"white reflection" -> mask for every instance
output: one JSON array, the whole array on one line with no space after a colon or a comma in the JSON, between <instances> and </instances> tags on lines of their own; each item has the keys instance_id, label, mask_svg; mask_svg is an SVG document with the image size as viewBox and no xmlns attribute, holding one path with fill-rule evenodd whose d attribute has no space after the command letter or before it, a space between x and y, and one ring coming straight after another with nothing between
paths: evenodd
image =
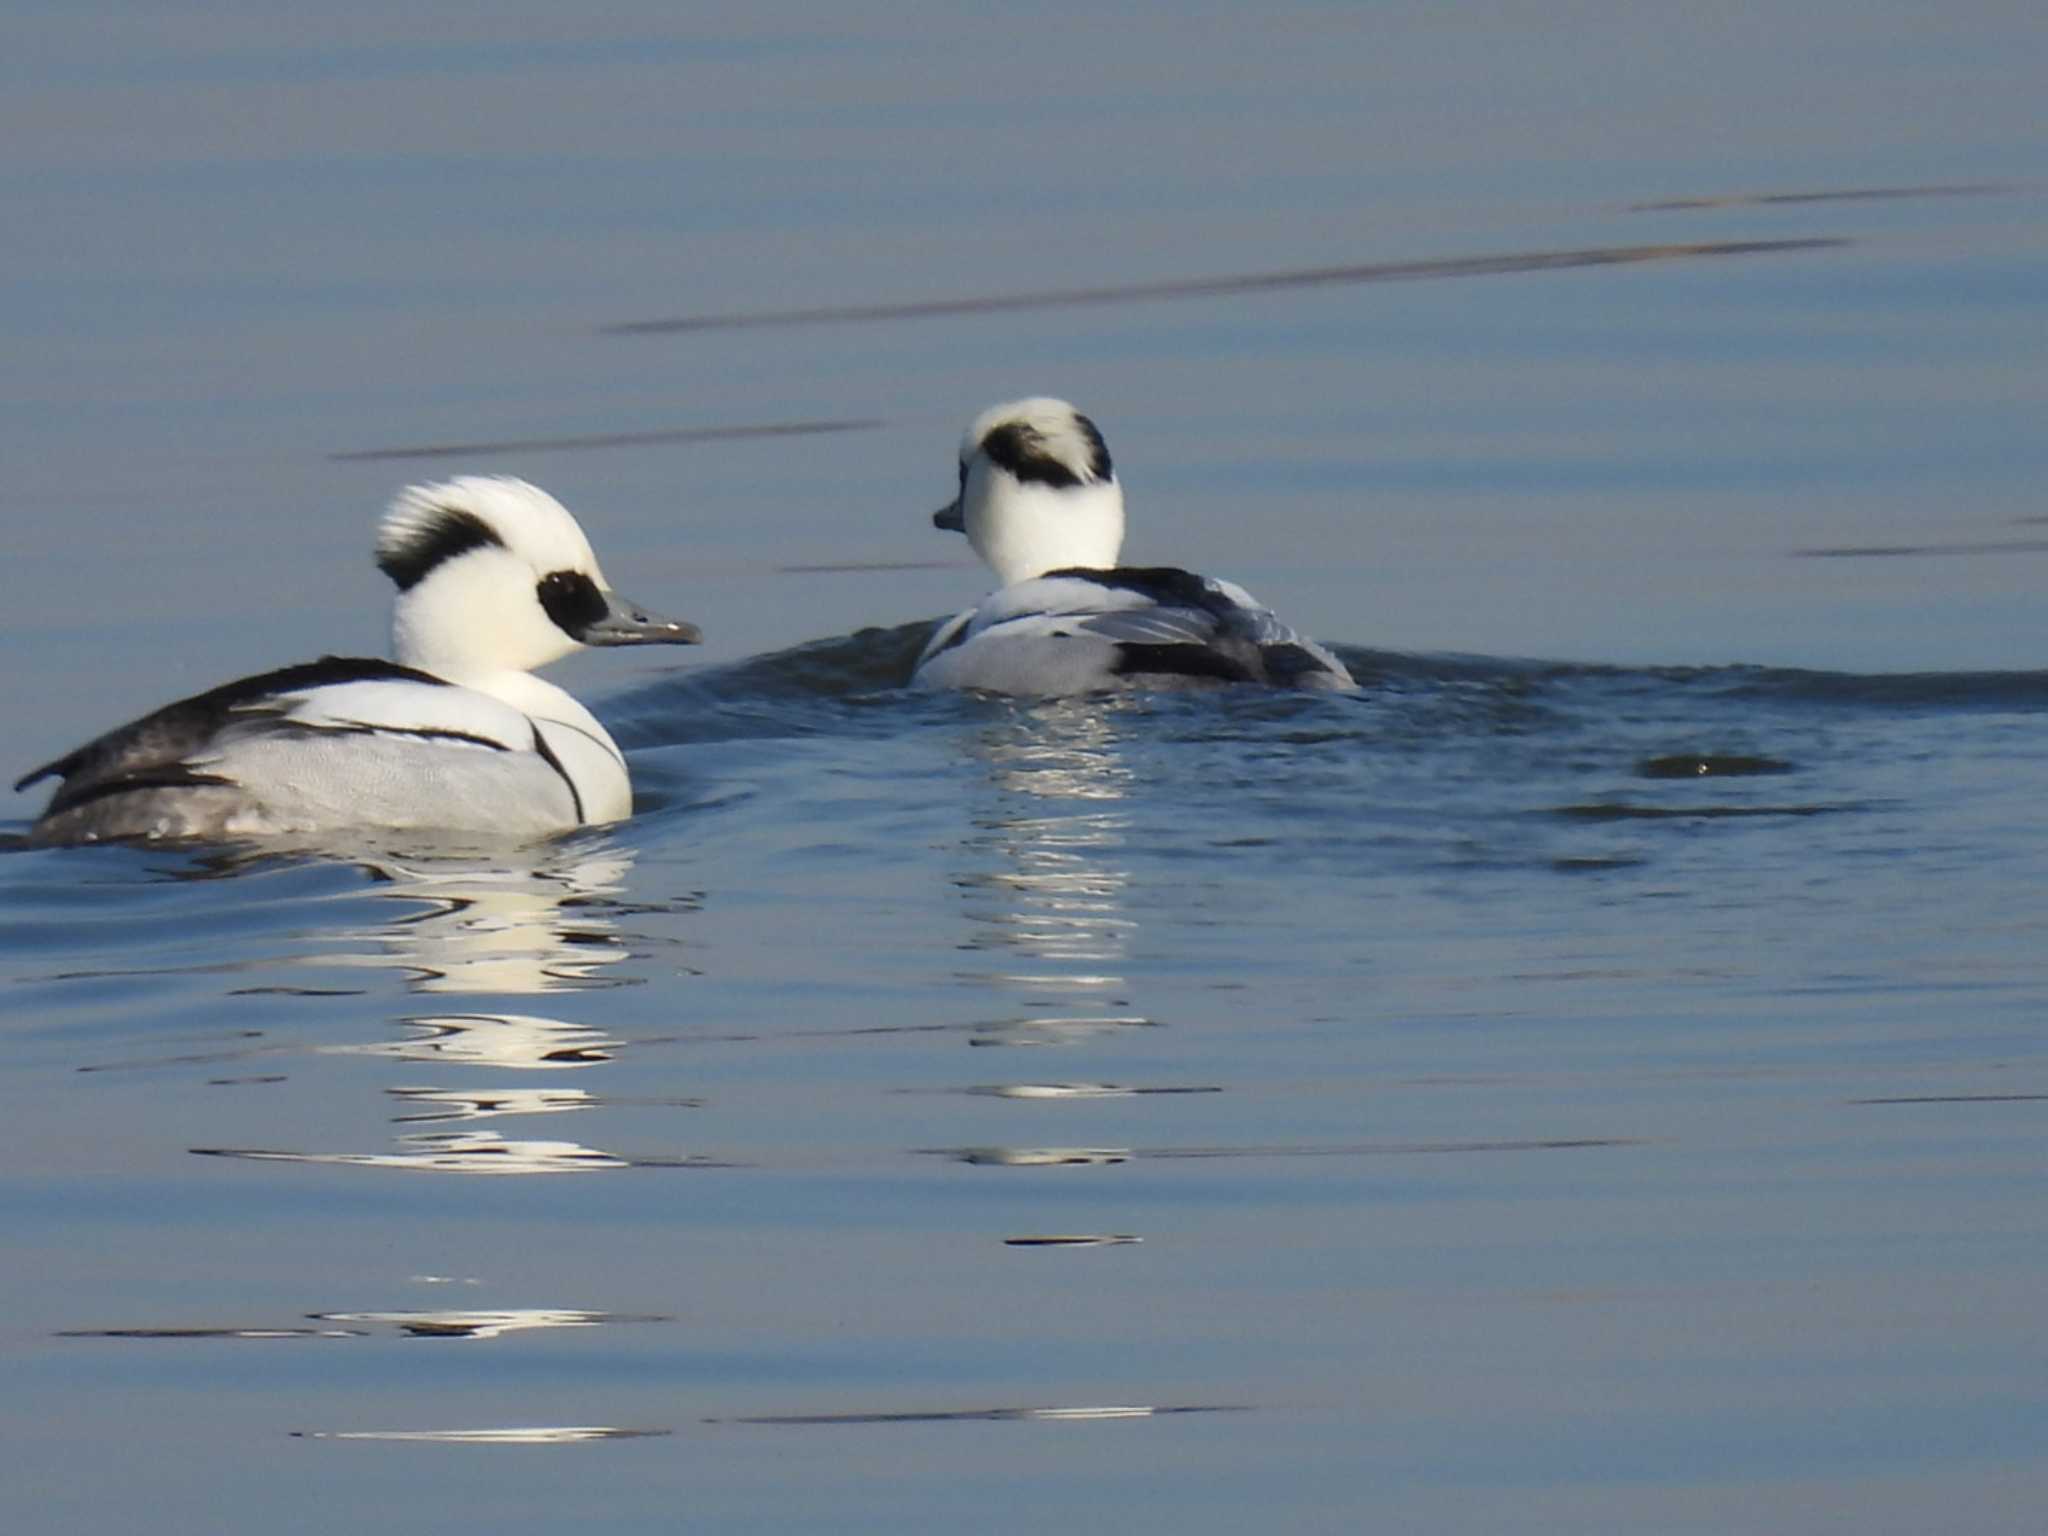
<instances>
[{"instance_id":1,"label":"white reflection","mask_svg":"<svg viewBox=\"0 0 2048 1536\"><path fill-rule=\"evenodd\" d=\"M386 886L378 892L401 909L390 921L341 932L340 940L370 947L322 957L321 963L404 969L415 990L428 993L538 994L599 985L604 968L628 957L609 907L624 891L634 852L621 844L556 844L522 851L516 861L453 857L361 860Z\"/></svg>"},{"instance_id":2,"label":"white reflection","mask_svg":"<svg viewBox=\"0 0 2048 1536\"><path fill-rule=\"evenodd\" d=\"M595 1327L611 1323L661 1321L666 1319L570 1309L510 1309L506 1310L370 1311L315 1314L316 1320L390 1325L413 1337L485 1341L524 1331Z\"/></svg>"},{"instance_id":3,"label":"white reflection","mask_svg":"<svg viewBox=\"0 0 2048 1536\"><path fill-rule=\"evenodd\" d=\"M1134 1155L1131 1148L1050 1147L1046 1148L967 1147L947 1150L944 1154L968 1165L1022 1167L1110 1165L1127 1162Z\"/></svg>"},{"instance_id":4,"label":"white reflection","mask_svg":"<svg viewBox=\"0 0 2048 1536\"><path fill-rule=\"evenodd\" d=\"M1130 1015L1106 1015L1102 1016L1030 1016L988 1022L977 1026L968 1041L972 1047L996 1047L1066 1046L1125 1029L1156 1027L1152 1019Z\"/></svg>"},{"instance_id":5,"label":"white reflection","mask_svg":"<svg viewBox=\"0 0 2048 1536\"><path fill-rule=\"evenodd\" d=\"M409 1104L426 1106L417 1112L395 1117L397 1123L434 1123L568 1112L599 1107L604 1101L581 1089L532 1089L446 1090L402 1087L386 1089L387 1093Z\"/></svg>"},{"instance_id":6,"label":"white reflection","mask_svg":"<svg viewBox=\"0 0 2048 1536\"><path fill-rule=\"evenodd\" d=\"M633 1167L631 1160L569 1141L509 1139L490 1132L455 1132L397 1137L400 1151L383 1154L351 1153L317 1153L255 1149L196 1149L207 1155L249 1160L486 1176L586 1173Z\"/></svg>"},{"instance_id":7,"label":"white reflection","mask_svg":"<svg viewBox=\"0 0 2048 1536\"><path fill-rule=\"evenodd\" d=\"M1129 822L1119 803L1130 778L1120 756L1113 708L1107 701L1081 699L1040 704L976 735L972 750L987 765L995 802L979 819L966 849L977 865L959 877L974 932L966 947L1017 957L978 979L1026 994L1027 1004L1062 1003L1124 986L1121 968L1137 926L1122 906L1128 875L1119 857Z\"/></svg>"},{"instance_id":8,"label":"white reflection","mask_svg":"<svg viewBox=\"0 0 2048 1536\"><path fill-rule=\"evenodd\" d=\"M560 1070L584 1068L610 1061L626 1042L594 1027L535 1015L483 1013L407 1017L396 1022L409 1034L396 1041L322 1048L326 1053L393 1057L401 1060L456 1066L488 1066L513 1070Z\"/></svg>"}]
</instances>

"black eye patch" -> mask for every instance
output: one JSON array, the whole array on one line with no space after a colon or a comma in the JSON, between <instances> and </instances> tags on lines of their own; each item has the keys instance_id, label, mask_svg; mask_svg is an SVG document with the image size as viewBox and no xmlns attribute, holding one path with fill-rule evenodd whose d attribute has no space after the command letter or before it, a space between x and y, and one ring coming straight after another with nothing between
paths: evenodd
<instances>
[{"instance_id":1,"label":"black eye patch","mask_svg":"<svg viewBox=\"0 0 2048 1536\"><path fill-rule=\"evenodd\" d=\"M594 581L584 573L560 569L547 575L537 584L537 596L548 617L571 638L581 641L588 628L604 617L609 610L608 604Z\"/></svg>"}]
</instances>

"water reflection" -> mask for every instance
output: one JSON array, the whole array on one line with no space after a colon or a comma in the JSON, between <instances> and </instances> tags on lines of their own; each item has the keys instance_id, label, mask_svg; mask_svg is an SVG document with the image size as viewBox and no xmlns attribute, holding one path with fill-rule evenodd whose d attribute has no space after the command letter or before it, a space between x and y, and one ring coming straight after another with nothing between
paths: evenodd
<instances>
[{"instance_id":1,"label":"water reflection","mask_svg":"<svg viewBox=\"0 0 2048 1536\"><path fill-rule=\"evenodd\" d=\"M701 1107L703 1100L691 1098L622 1098L602 1096L578 1088L448 1090L425 1088L393 1087L384 1091L404 1103L427 1106L416 1112L394 1116L394 1123L431 1123L572 1112L618 1105L688 1108Z\"/></svg>"},{"instance_id":2,"label":"water reflection","mask_svg":"<svg viewBox=\"0 0 2048 1536\"><path fill-rule=\"evenodd\" d=\"M964 948L1002 956L1009 964L976 978L1021 993L1027 1005L1066 1007L1074 995L1123 989L1121 968L1136 926L1122 903L1129 876L1119 856L1130 819L1120 807L1130 775L1120 759L1113 705L1103 700L1064 700L1037 706L978 734L971 746L987 769L995 803L978 817L965 849L978 866L958 876L973 931ZM1123 1024L1128 1017L1082 1017L1067 1022L1084 1025Z\"/></svg>"},{"instance_id":3,"label":"water reflection","mask_svg":"<svg viewBox=\"0 0 2048 1536\"><path fill-rule=\"evenodd\" d=\"M971 736L968 748L985 767L989 802L976 816L962 850L969 867L956 876L970 931L962 949L990 957L992 965L967 977L1015 998L1015 1015L974 1027L969 1043L980 1046L1076 1046L1158 1026L1131 1011L1125 964L1140 927L1126 905L1130 875L1123 853L1131 819L1123 803L1132 781L1118 741L1127 701L1085 698L1044 702L1015 710ZM943 1154L977 1166L1111 1166L1127 1160L1129 1150L1114 1146L1055 1144L944 1149ZM1124 1099L1144 1090L1091 1081L986 1083L956 1091L1021 1104Z\"/></svg>"},{"instance_id":4,"label":"water reflection","mask_svg":"<svg viewBox=\"0 0 2048 1536\"><path fill-rule=\"evenodd\" d=\"M633 1167L632 1160L570 1141L510 1139L492 1132L450 1132L408 1135L396 1138L400 1150L388 1153L325 1153L249 1148L192 1148L196 1155L248 1160L491 1176L584 1173Z\"/></svg>"},{"instance_id":5,"label":"water reflection","mask_svg":"<svg viewBox=\"0 0 2048 1536\"><path fill-rule=\"evenodd\" d=\"M1124 1029L1157 1027L1155 1021L1141 1016L1033 1016L984 1022L973 1027L968 1043L976 1047L1015 1047L1070 1046Z\"/></svg>"},{"instance_id":6,"label":"water reflection","mask_svg":"<svg viewBox=\"0 0 2048 1536\"><path fill-rule=\"evenodd\" d=\"M592 1026L535 1015L503 1013L469 1013L452 1015L409 1016L396 1021L406 1036L394 1041L326 1047L328 1054L384 1056L414 1062L461 1066L487 1066L510 1070L571 1070L608 1063L627 1042Z\"/></svg>"},{"instance_id":7,"label":"water reflection","mask_svg":"<svg viewBox=\"0 0 2048 1536\"><path fill-rule=\"evenodd\" d=\"M336 934L343 952L307 962L400 970L413 990L428 993L546 994L639 979L604 973L632 953L617 924L633 908L623 897L633 852L610 841L584 839L528 851L519 858L417 857L360 860L379 882L374 898L403 907L392 919L343 929ZM454 1072L558 1073L608 1067L630 1043L615 1032L575 1020L525 1012L475 1011L407 1015L394 1020L395 1038L316 1046L319 1055L369 1057ZM403 1131L390 1148L362 1151L253 1147L192 1148L199 1155L249 1160L474 1176L556 1175L654 1167L725 1166L716 1159L678 1154L627 1154L569 1139L517 1136L494 1128ZM596 1110L612 1106L695 1107L696 1099L613 1098L585 1088L429 1081L389 1084L381 1090L403 1108L392 1120L400 1126L449 1125Z\"/></svg>"},{"instance_id":8,"label":"water reflection","mask_svg":"<svg viewBox=\"0 0 2048 1536\"><path fill-rule=\"evenodd\" d=\"M1115 1164L1136 1160L1193 1160L1405 1156L1569 1151L1636 1147L1649 1144L1641 1138L1580 1136L1537 1139L1345 1143L1093 1148L1079 1147L1028 1148L973 1146L919 1149L922 1153L976 1166L1024 1167Z\"/></svg>"},{"instance_id":9,"label":"water reflection","mask_svg":"<svg viewBox=\"0 0 2048 1536\"><path fill-rule=\"evenodd\" d=\"M408 1337L488 1341L525 1331L673 1321L669 1316L537 1308L494 1310L383 1311L319 1312L306 1315L314 1323L368 1324L392 1328ZM148 1340L248 1340L361 1339L373 1336L369 1327L195 1326L191 1327L134 1326L58 1330L55 1337Z\"/></svg>"},{"instance_id":10,"label":"water reflection","mask_svg":"<svg viewBox=\"0 0 2048 1536\"><path fill-rule=\"evenodd\" d=\"M570 1309L511 1309L497 1310L379 1311L317 1313L309 1315L315 1321L376 1324L392 1327L408 1337L480 1341L495 1340L514 1333L539 1330L594 1327L627 1323L668 1322L669 1317L647 1314L620 1314Z\"/></svg>"},{"instance_id":11,"label":"water reflection","mask_svg":"<svg viewBox=\"0 0 2048 1536\"><path fill-rule=\"evenodd\" d=\"M258 1327L150 1327L144 1326L57 1330L53 1336L63 1338L102 1338L132 1340L218 1340L225 1339L274 1341L285 1340L361 1338L367 1336L361 1330Z\"/></svg>"},{"instance_id":12,"label":"water reflection","mask_svg":"<svg viewBox=\"0 0 2048 1536\"><path fill-rule=\"evenodd\" d=\"M388 921L340 932L339 941L370 946L325 957L323 963L404 969L412 989L427 993L538 994L622 983L604 976L604 969L626 959L630 952L616 926L634 853L628 847L608 842L548 844L535 860L422 859L365 861L364 865L381 883L380 895L406 909Z\"/></svg>"},{"instance_id":13,"label":"water reflection","mask_svg":"<svg viewBox=\"0 0 2048 1536\"><path fill-rule=\"evenodd\" d=\"M1051 1166L1094 1166L1122 1164L1134 1155L1130 1148L1057 1147L1029 1148L987 1146L928 1150L966 1164L977 1166L1042 1167Z\"/></svg>"}]
</instances>

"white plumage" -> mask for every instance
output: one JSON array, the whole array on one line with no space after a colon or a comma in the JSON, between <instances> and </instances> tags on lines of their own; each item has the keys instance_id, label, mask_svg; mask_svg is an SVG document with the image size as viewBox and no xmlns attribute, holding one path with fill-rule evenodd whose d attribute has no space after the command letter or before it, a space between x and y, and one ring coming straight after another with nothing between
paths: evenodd
<instances>
[{"instance_id":1,"label":"white plumage","mask_svg":"<svg viewBox=\"0 0 2048 1536\"><path fill-rule=\"evenodd\" d=\"M583 705L531 671L585 645L696 643L695 626L654 616L612 592L577 521L548 494L518 479L469 477L404 490L387 511L376 540L377 563L399 588L393 611L394 661L333 657L240 680L162 708L30 773L15 788L55 775L63 781L33 831L35 841L57 843L123 838L231 838L323 833L340 829L431 830L524 838L624 818L631 810L630 780L617 744Z\"/></svg>"},{"instance_id":2,"label":"white plumage","mask_svg":"<svg viewBox=\"0 0 2048 1536\"><path fill-rule=\"evenodd\" d=\"M1171 567L1119 566L1124 529L1123 497L1105 443L1095 424L1064 400L1033 398L991 407L972 422L961 442L959 494L932 518L937 527L962 531L1003 584L991 596L938 627L918 661L913 680L919 686L975 689L1008 694L1054 696L1130 686L1167 687L1242 682L1307 689L1350 690L1357 685L1334 654L1284 624L1239 586Z\"/></svg>"}]
</instances>

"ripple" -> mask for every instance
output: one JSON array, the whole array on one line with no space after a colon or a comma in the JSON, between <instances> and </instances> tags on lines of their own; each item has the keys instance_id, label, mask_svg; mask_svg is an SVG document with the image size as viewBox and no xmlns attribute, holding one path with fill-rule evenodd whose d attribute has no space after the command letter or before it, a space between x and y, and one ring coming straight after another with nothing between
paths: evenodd
<instances>
[{"instance_id":1,"label":"ripple","mask_svg":"<svg viewBox=\"0 0 2048 1536\"><path fill-rule=\"evenodd\" d=\"M1956 183L1778 193L1761 193L1695 197L1633 203L1627 206L1630 212L1692 211L1761 206L1928 199L2000 195L2012 192L2012 187L1993 183Z\"/></svg>"},{"instance_id":2,"label":"ripple","mask_svg":"<svg viewBox=\"0 0 2048 1536\"><path fill-rule=\"evenodd\" d=\"M965 1094L1017 1100L1057 1100L1122 1098L1143 1095L1184 1095L1217 1093L1223 1090L1218 1086L1198 1086L1131 1087L1096 1083L1072 1083L1052 1084L1029 1083L971 1086L957 1091Z\"/></svg>"},{"instance_id":3,"label":"ripple","mask_svg":"<svg viewBox=\"0 0 2048 1536\"><path fill-rule=\"evenodd\" d=\"M58 1330L54 1337L192 1341L228 1339L268 1341L359 1338L369 1336L360 1330L249 1326L165 1327L138 1326Z\"/></svg>"},{"instance_id":4,"label":"ripple","mask_svg":"<svg viewBox=\"0 0 2048 1536\"><path fill-rule=\"evenodd\" d=\"M878 419L861 418L682 428L410 446L390 446L330 453L327 458L336 462L396 461L464 457L516 452L583 451L630 446L663 445L831 434L875 430L887 424Z\"/></svg>"},{"instance_id":5,"label":"ripple","mask_svg":"<svg viewBox=\"0 0 2048 1536\"><path fill-rule=\"evenodd\" d=\"M770 1415L707 1419L703 1422L774 1426L805 1426L907 1424L962 1422L1084 1422L1139 1419L1179 1415L1252 1411L1246 1404L1192 1404L1169 1406L1147 1405L1109 1405L981 1408L952 1410L888 1411Z\"/></svg>"},{"instance_id":6,"label":"ripple","mask_svg":"<svg viewBox=\"0 0 2048 1536\"><path fill-rule=\"evenodd\" d=\"M961 1147L916 1149L920 1155L942 1156L974 1166L1024 1167L1119 1164L1137 1160L1190 1160L1401 1156L1604 1149L1647 1145L1641 1138L1571 1137L1532 1139L1172 1147L1150 1148L1060 1148Z\"/></svg>"},{"instance_id":7,"label":"ripple","mask_svg":"<svg viewBox=\"0 0 2048 1536\"><path fill-rule=\"evenodd\" d=\"M587 1174L637 1168L721 1168L735 1166L707 1156L623 1156L563 1140L509 1139L485 1132L410 1135L397 1138L402 1151L390 1153L309 1152L252 1148L190 1148L194 1155L232 1159L478 1176Z\"/></svg>"},{"instance_id":8,"label":"ripple","mask_svg":"<svg viewBox=\"0 0 2048 1536\"><path fill-rule=\"evenodd\" d=\"M1636 770L1641 777L1657 779L1764 776L1795 772L1793 764L1780 759L1758 755L1705 753L1701 754L1683 753L1646 758L1637 763Z\"/></svg>"},{"instance_id":9,"label":"ripple","mask_svg":"<svg viewBox=\"0 0 2048 1536\"><path fill-rule=\"evenodd\" d=\"M1852 242L1839 237L1805 238L1619 246L1331 266L1081 288L952 298L730 312L612 323L599 328L600 335L631 336L844 323L872 323L960 315L1213 297L1316 287L1402 281L1455 279L1679 260L1796 253L1843 248Z\"/></svg>"},{"instance_id":10,"label":"ripple","mask_svg":"<svg viewBox=\"0 0 2048 1536\"><path fill-rule=\"evenodd\" d=\"M606 1426L526 1426L518 1427L464 1428L417 1430L291 1431L292 1438L335 1441L374 1441L498 1446L517 1445L557 1445L602 1441L666 1437L674 1432L667 1428L630 1428Z\"/></svg>"},{"instance_id":11,"label":"ripple","mask_svg":"<svg viewBox=\"0 0 2048 1536\"><path fill-rule=\"evenodd\" d=\"M1130 1234L1087 1234L1055 1235L1022 1235L1003 1238L1004 1246L1031 1248L1067 1248L1134 1245L1143 1241L1141 1237Z\"/></svg>"},{"instance_id":12,"label":"ripple","mask_svg":"<svg viewBox=\"0 0 2048 1536\"><path fill-rule=\"evenodd\" d=\"M1751 806L1741 805L1653 806L1622 802L1597 802L1563 805L1551 808L1548 814L1568 820L1590 822L1780 818L1799 818L1840 814L1862 808L1842 805L1804 804Z\"/></svg>"}]
</instances>

